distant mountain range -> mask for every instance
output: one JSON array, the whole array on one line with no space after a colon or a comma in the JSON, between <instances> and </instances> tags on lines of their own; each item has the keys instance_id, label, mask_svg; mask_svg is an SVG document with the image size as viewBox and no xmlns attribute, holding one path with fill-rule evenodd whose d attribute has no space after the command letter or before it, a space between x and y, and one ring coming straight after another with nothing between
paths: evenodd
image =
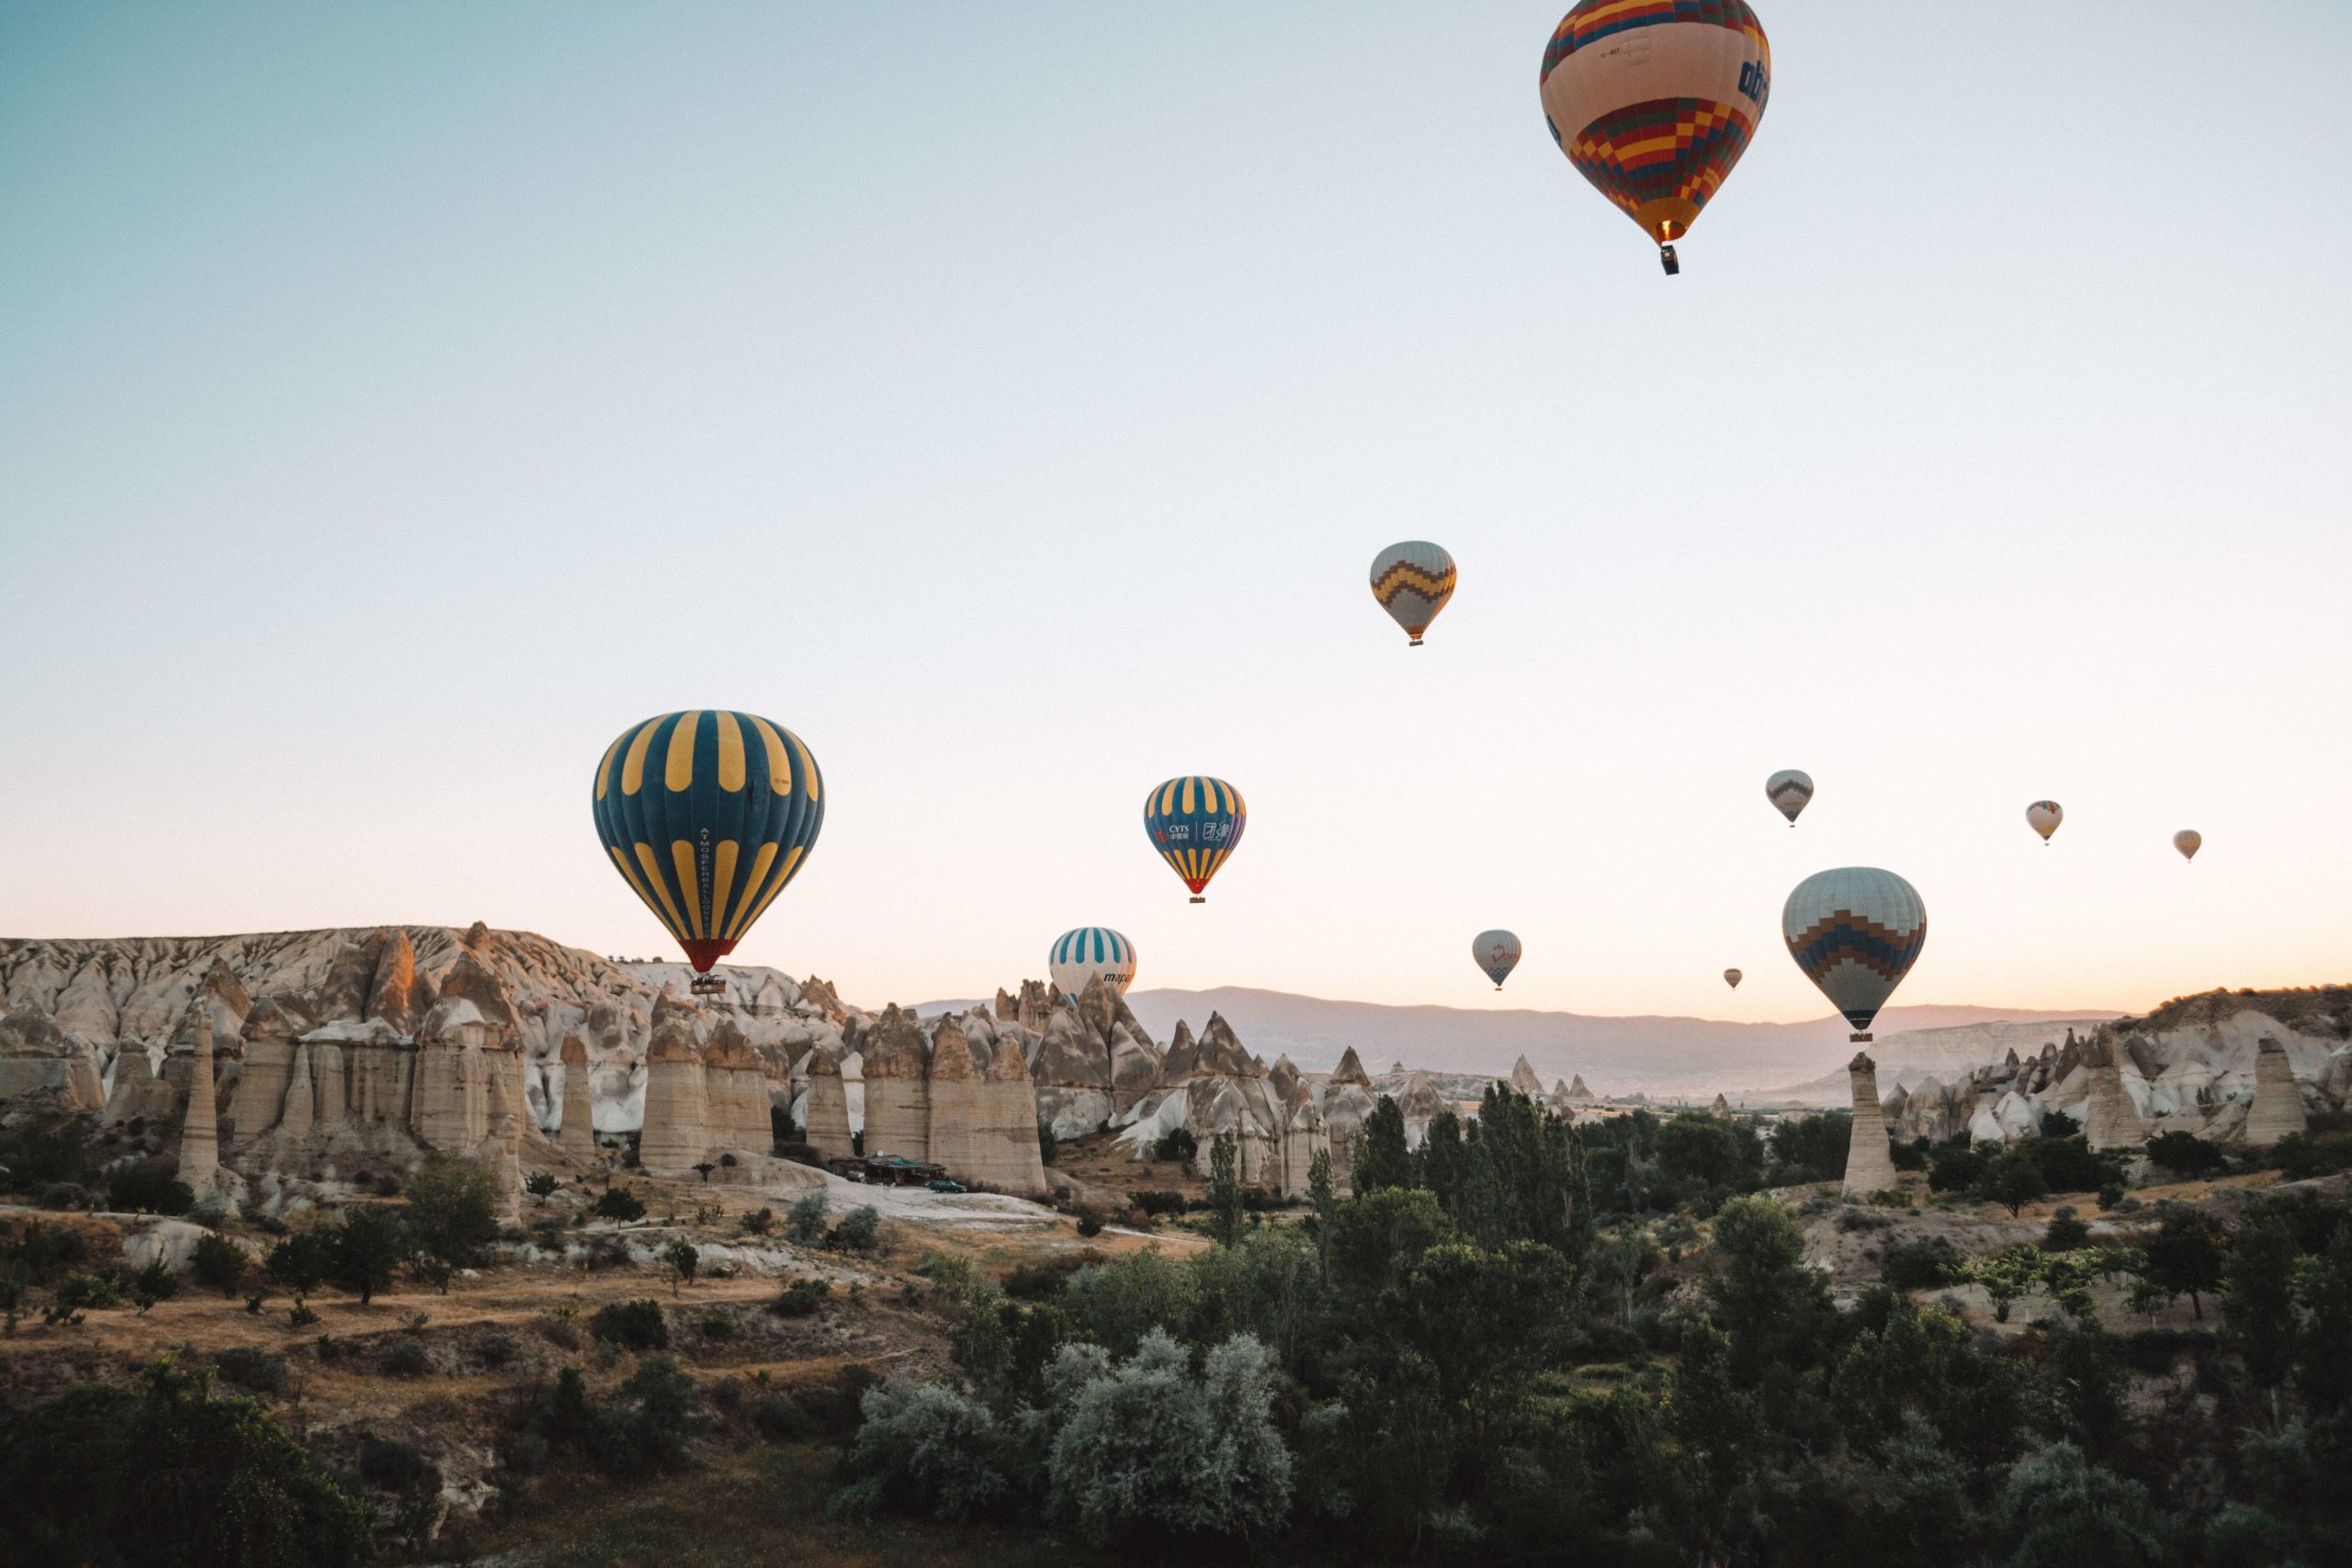
<instances>
[{"instance_id":1,"label":"distant mountain range","mask_svg":"<svg viewBox=\"0 0 2352 1568\"><path fill-rule=\"evenodd\" d=\"M1412 1068L1505 1077L1523 1053L1545 1084L1580 1074L1596 1095L1748 1095L1751 1100L1791 1097L1800 1089L1818 1097L1820 1075L1841 1071L1852 1053L1847 1023L1835 1016L1799 1023L1749 1023L1661 1016L1602 1017L1555 1011L1465 1010L1437 1006L1394 1006L1330 999L1246 987L1132 990L1125 1000L1139 1019L1163 1044L1180 1019L1199 1032L1212 1011L1222 1015L1250 1050L1269 1061L1287 1054L1303 1071L1328 1071L1351 1045L1374 1075L1400 1060ZM1985 1049L1987 1062L2001 1060L2012 1032L1966 1028L2006 1023L2045 1025L2051 1038L2063 1038L2064 1029L2120 1015L2113 1010L1923 1006L1889 1008L1880 1016L1877 1031L1883 1047L1909 1058L1897 1034L1924 1030L1953 1032L1922 1056L1943 1071ZM925 1015L976 1004L956 999L921 1005ZM1789 1091L1763 1090L1770 1085L1792 1085Z\"/></svg>"}]
</instances>

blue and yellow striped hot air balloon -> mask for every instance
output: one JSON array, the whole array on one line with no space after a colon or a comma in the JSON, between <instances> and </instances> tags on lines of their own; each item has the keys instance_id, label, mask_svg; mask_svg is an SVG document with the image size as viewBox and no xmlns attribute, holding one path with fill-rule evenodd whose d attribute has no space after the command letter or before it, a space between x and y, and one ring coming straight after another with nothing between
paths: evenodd
<instances>
[{"instance_id":1,"label":"blue and yellow striped hot air balloon","mask_svg":"<svg viewBox=\"0 0 2352 1568\"><path fill-rule=\"evenodd\" d=\"M1187 884L1193 903L1205 902L1202 892L1240 841L1247 819L1246 807L1238 792L1224 781L1204 775L1189 775L1170 779L1153 789L1146 802L1145 826L1155 849Z\"/></svg>"},{"instance_id":2,"label":"blue and yellow striped hot air balloon","mask_svg":"<svg viewBox=\"0 0 2352 1568\"><path fill-rule=\"evenodd\" d=\"M594 773L593 807L598 834L618 873L680 943L698 975L727 954L801 868L822 827L822 778L808 748L787 728L753 715L722 709L665 714L628 728L609 746Z\"/></svg>"},{"instance_id":3,"label":"blue and yellow striped hot air balloon","mask_svg":"<svg viewBox=\"0 0 2352 1568\"><path fill-rule=\"evenodd\" d=\"M1136 970L1137 958L1134 944L1120 932L1102 927L1086 927L1066 931L1049 949L1049 972L1056 987L1073 1001L1080 999L1089 981L1099 977L1113 995L1124 994L1131 985Z\"/></svg>"}]
</instances>

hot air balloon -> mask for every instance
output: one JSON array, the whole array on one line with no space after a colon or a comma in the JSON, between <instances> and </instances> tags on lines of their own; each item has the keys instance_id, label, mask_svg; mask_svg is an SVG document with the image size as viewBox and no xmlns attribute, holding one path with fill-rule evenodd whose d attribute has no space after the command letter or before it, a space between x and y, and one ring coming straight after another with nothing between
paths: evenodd
<instances>
[{"instance_id":1,"label":"hot air balloon","mask_svg":"<svg viewBox=\"0 0 2352 1568\"><path fill-rule=\"evenodd\" d=\"M2064 810L2055 801L2039 800L2026 807L2026 820L2047 844L2063 821Z\"/></svg>"},{"instance_id":2,"label":"hot air balloon","mask_svg":"<svg viewBox=\"0 0 2352 1568\"><path fill-rule=\"evenodd\" d=\"M2173 836L2173 845L2185 860L2192 861L2201 846L2201 834L2195 829L2182 829Z\"/></svg>"},{"instance_id":3,"label":"hot air balloon","mask_svg":"<svg viewBox=\"0 0 2352 1568\"><path fill-rule=\"evenodd\" d=\"M1075 1001L1081 996L1089 981L1099 977L1111 994L1125 994L1136 974L1136 957L1133 944L1119 932L1102 927L1075 928L1056 940L1049 952L1049 972L1056 987Z\"/></svg>"},{"instance_id":4,"label":"hot air balloon","mask_svg":"<svg viewBox=\"0 0 2352 1568\"><path fill-rule=\"evenodd\" d=\"M1686 233L1747 147L1767 105L1770 83L1770 45L1757 17L1744 0L1581 0L1560 23L1544 53L1539 95L1552 136L1581 175L1658 243L1666 273L1679 272L1673 241Z\"/></svg>"},{"instance_id":5,"label":"hot air balloon","mask_svg":"<svg viewBox=\"0 0 2352 1568\"><path fill-rule=\"evenodd\" d=\"M1490 930L1480 932L1473 941L1474 958L1480 969L1493 981L1498 991L1502 990L1504 980L1521 960L1522 949L1520 940L1514 933L1504 930Z\"/></svg>"},{"instance_id":6,"label":"hot air balloon","mask_svg":"<svg viewBox=\"0 0 2352 1568\"><path fill-rule=\"evenodd\" d=\"M1204 775L1191 775L1170 779L1148 795L1144 822L1153 846L1183 880L1193 895L1191 903L1204 903L1204 889L1240 841L1247 820L1245 802L1228 783Z\"/></svg>"},{"instance_id":7,"label":"hot air balloon","mask_svg":"<svg viewBox=\"0 0 2352 1568\"><path fill-rule=\"evenodd\" d=\"M626 729L607 749L594 773L593 807L597 833L619 874L683 947L697 975L691 987L697 995L723 991L724 983L707 973L738 942L801 868L819 834L823 818L822 778L808 746L789 730L754 715L725 710L694 710L657 716Z\"/></svg>"},{"instance_id":8,"label":"hot air balloon","mask_svg":"<svg viewBox=\"0 0 2352 1568\"><path fill-rule=\"evenodd\" d=\"M1424 541L1406 541L1389 547L1375 557L1369 574L1372 592L1384 609L1408 632L1410 647L1422 646L1423 634L1445 605L1456 585L1456 567L1449 553L1437 545Z\"/></svg>"},{"instance_id":9,"label":"hot air balloon","mask_svg":"<svg viewBox=\"0 0 2352 1568\"><path fill-rule=\"evenodd\" d=\"M1821 872L1804 880L1791 894L1782 911L1784 938L1793 960L1853 1026L1855 1043L1869 1042L1871 1022L1916 961L1924 945L1928 924L1922 899L1908 883L1892 873L1872 868L1850 867Z\"/></svg>"},{"instance_id":10,"label":"hot air balloon","mask_svg":"<svg viewBox=\"0 0 2352 1568\"><path fill-rule=\"evenodd\" d=\"M1736 990L1744 976L1742 970L1736 968L1726 968L1723 976L1728 987Z\"/></svg>"},{"instance_id":11,"label":"hot air balloon","mask_svg":"<svg viewBox=\"0 0 2352 1568\"><path fill-rule=\"evenodd\" d=\"M1815 793L1815 786L1808 774L1797 770L1783 770L1773 774L1768 779L1766 789L1768 798L1786 818L1792 828Z\"/></svg>"}]
</instances>

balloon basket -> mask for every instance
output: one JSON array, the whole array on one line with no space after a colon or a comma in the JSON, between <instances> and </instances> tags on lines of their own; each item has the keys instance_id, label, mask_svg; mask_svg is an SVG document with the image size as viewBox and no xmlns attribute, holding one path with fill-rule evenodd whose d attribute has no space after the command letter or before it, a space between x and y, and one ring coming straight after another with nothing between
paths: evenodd
<instances>
[{"instance_id":1,"label":"balloon basket","mask_svg":"<svg viewBox=\"0 0 2352 1568\"><path fill-rule=\"evenodd\" d=\"M1408 647L1417 648L1423 646L1423 640L1419 637L1411 637L1408 642Z\"/></svg>"},{"instance_id":2,"label":"balloon basket","mask_svg":"<svg viewBox=\"0 0 2352 1568\"><path fill-rule=\"evenodd\" d=\"M727 982L723 977L711 974L697 974L691 977L689 985L690 994L696 997L723 996L727 990Z\"/></svg>"},{"instance_id":3,"label":"balloon basket","mask_svg":"<svg viewBox=\"0 0 2352 1568\"><path fill-rule=\"evenodd\" d=\"M1868 1043L1872 1042L1872 1034L1867 1032L1854 1032L1849 1037L1849 1043Z\"/></svg>"},{"instance_id":4,"label":"balloon basket","mask_svg":"<svg viewBox=\"0 0 2352 1568\"><path fill-rule=\"evenodd\" d=\"M1674 246L1669 243L1660 245L1660 257L1664 272L1668 276L1678 276L1680 269L1678 256Z\"/></svg>"},{"instance_id":5,"label":"balloon basket","mask_svg":"<svg viewBox=\"0 0 2352 1568\"><path fill-rule=\"evenodd\" d=\"M1200 895L1194 895L1189 897L1188 903L1196 904L1204 904L1205 901L1204 897Z\"/></svg>"}]
</instances>

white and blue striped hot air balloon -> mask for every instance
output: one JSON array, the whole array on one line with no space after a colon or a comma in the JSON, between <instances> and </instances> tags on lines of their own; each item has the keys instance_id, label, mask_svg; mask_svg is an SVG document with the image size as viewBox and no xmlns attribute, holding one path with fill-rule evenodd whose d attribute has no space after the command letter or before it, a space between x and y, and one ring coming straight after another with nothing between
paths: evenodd
<instances>
[{"instance_id":1,"label":"white and blue striped hot air balloon","mask_svg":"<svg viewBox=\"0 0 2352 1568\"><path fill-rule=\"evenodd\" d=\"M1918 957L1928 931L1924 903L1914 887L1896 874L1874 868L1849 867L1821 872L1804 880L1790 895L1783 910L1784 939L1796 964L1852 1025L1856 1042L1868 1042L1871 1021Z\"/></svg>"},{"instance_id":2,"label":"white and blue striped hot air balloon","mask_svg":"<svg viewBox=\"0 0 2352 1568\"><path fill-rule=\"evenodd\" d=\"M1502 990L1504 980L1521 960L1522 951L1520 940L1513 932L1502 930L1490 930L1482 932L1473 941L1474 958L1482 971L1494 981L1497 991Z\"/></svg>"},{"instance_id":3,"label":"white and blue striped hot air balloon","mask_svg":"<svg viewBox=\"0 0 2352 1568\"><path fill-rule=\"evenodd\" d=\"M1049 952L1049 972L1056 988L1076 1001L1091 979L1099 976L1112 994L1125 994L1136 974L1136 958L1134 945L1120 933L1108 928L1088 927L1068 931L1054 942Z\"/></svg>"}]
</instances>

